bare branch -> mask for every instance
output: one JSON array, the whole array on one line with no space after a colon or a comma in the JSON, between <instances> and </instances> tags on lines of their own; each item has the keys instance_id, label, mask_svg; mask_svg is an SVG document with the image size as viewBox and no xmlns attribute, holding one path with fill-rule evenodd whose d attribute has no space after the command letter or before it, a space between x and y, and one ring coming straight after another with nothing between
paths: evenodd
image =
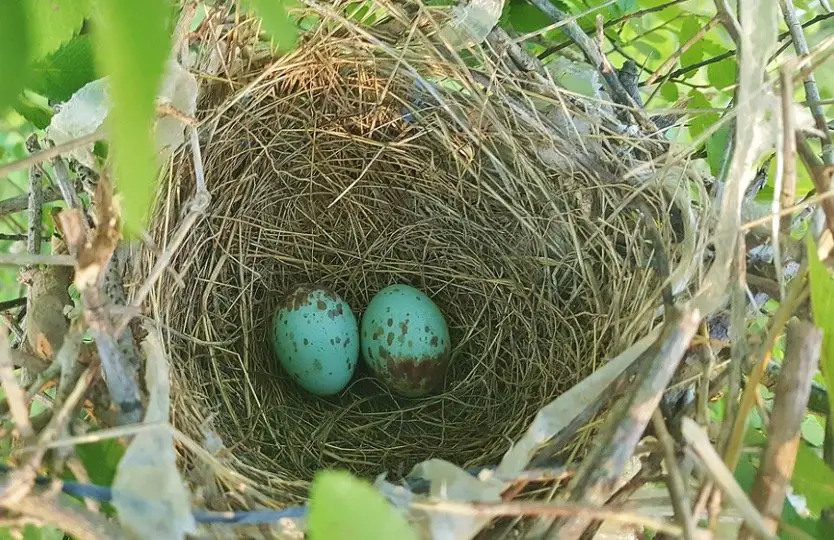
<instances>
[{"instance_id":1,"label":"bare branch","mask_svg":"<svg viewBox=\"0 0 834 540\"><path fill-rule=\"evenodd\" d=\"M93 143L101 138L101 133L95 132L63 144L46 149L36 154L31 155L26 158L4 165L0 166L0 177L4 177L15 171L28 168L65 153L89 144Z\"/></svg>"},{"instance_id":2,"label":"bare branch","mask_svg":"<svg viewBox=\"0 0 834 540\"><path fill-rule=\"evenodd\" d=\"M29 194L14 197L0 201L0 217L11 214L27 210L29 206ZM41 199L43 203L50 203L61 200L62 196L59 191L51 187L48 187L43 190Z\"/></svg>"},{"instance_id":3,"label":"bare branch","mask_svg":"<svg viewBox=\"0 0 834 540\"><path fill-rule=\"evenodd\" d=\"M676 517L682 529L682 535L685 540L694 540L696 526L689 504L684 477L682 476L675 451L675 443L667 428L660 409L655 409L652 418L652 424L662 449L668 473L667 478L667 483Z\"/></svg>"},{"instance_id":4,"label":"bare branch","mask_svg":"<svg viewBox=\"0 0 834 540\"><path fill-rule=\"evenodd\" d=\"M66 255L40 255L18 254L0 253L0 265L7 266L25 266L44 265L71 266L75 265L74 259L70 256Z\"/></svg>"},{"instance_id":5,"label":"bare branch","mask_svg":"<svg viewBox=\"0 0 834 540\"><path fill-rule=\"evenodd\" d=\"M650 133L656 132L657 128L651 120L645 116L638 105L623 87L616 73L611 67L594 40L587 36L575 20L568 16L548 0L527 0L550 18L553 22L563 24L561 28L567 35L582 51L588 62L599 71L609 93L616 103L629 107L631 113L640 127Z\"/></svg>"},{"instance_id":6,"label":"bare branch","mask_svg":"<svg viewBox=\"0 0 834 540\"><path fill-rule=\"evenodd\" d=\"M738 20L731 10L727 0L715 0L717 16L730 35L734 42L738 45L741 41L741 37L742 31L741 26Z\"/></svg>"},{"instance_id":7,"label":"bare branch","mask_svg":"<svg viewBox=\"0 0 834 540\"><path fill-rule=\"evenodd\" d=\"M747 523L763 538L770 540L775 540L776 536L770 533L764 519L754 506L737 482L731 471L724 463L710 442L708 437L697 423L689 417L683 417L681 425L681 429L684 439L700 460L704 470L727 497L741 513Z\"/></svg>"},{"instance_id":8,"label":"bare branch","mask_svg":"<svg viewBox=\"0 0 834 540\"><path fill-rule=\"evenodd\" d=\"M641 366L633 389L608 415L605 426L602 430L604 434L590 456L586 457L582 466L570 486L571 500L585 502L596 505L603 505L611 495L613 488L626 466L650 419L700 323L700 315L695 312L667 313L669 319L660 338L656 353ZM594 519L584 516L571 516L563 521L554 523L545 538L579 538Z\"/></svg>"},{"instance_id":9,"label":"bare branch","mask_svg":"<svg viewBox=\"0 0 834 540\"><path fill-rule=\"evenodd\" d=\"M28 441L34 434L29 418L29 408L26 394L18 384L17 379L14 373L14 366L10 354L9 344L7 338L6 329L0 330L0 376L5 394L5 399L8 403L10 412L18 430L23 438Z\"/></svg>"},{"instance_id":10,"label":"bare branch","mask_svg":"<svg viewBox=\"0 0 834 540\"><path fill-rule=\"evenodd\" d=\"M771 533L776 533L779 525L788 484L793 474L802 421L805 415L813 377L818 365L822 341L822 331L809 322L795 319L788 324L785 354L780 378L777 384L768 433L768 443L763 455L752 493L752 500L764 517L766 525ZM739 538L753 539L753 531L747 527L743 527Z\"/></svg>"},{"instance_id":11,"label":"bare branch","mask_svg":"<svg viewBox=\"0 0 834 540\"><path fill-rule=\"evenodd\" d=\"M780 192L779 204L782 209L792 207L795 202L796 180L796 140L793 135L795 131L795 124L793 114L793 85L790 75L784 66L780 72L783 145L782 150L782 184ZM790 233L791 219L786 215L782 215L779 229L784 233Z\"/></svg>"},{"instance_id":12,"label":"bare branch","mask_svg":"<svg viewBox=\"0 0 834 540\"><path fill-rule=\"evenodd\" d=\"M642 526L660 532L680 537L682 531L680 527L658 519L633 513L623 509L607 507L600 507L586 504L562 502L557 503L521 502L486 503L468 502L460 502L444 500L425 502L414 502L410 504L413 508L435 513L444 513L462 515L494 517L509 516L568 516L581 517L589 521L602 520L618 523ZM705 531L697 531L696 538L701 539L709 538Z\"/></svg>"},{"instance_id":13,"label":"bare branch","mask_svg":"<svg viewBox=\"0 0 834 540\"><path fill-rule=\"evenodd\" d=\"M806 99L817 128L821 134L820 138L822 145L824 163L829 166L834 165L834 151L824 109L821 104L821 99L814 75L808 63L803 63L802 69ZM806 57L811 53L805 38L803 28L796 14L796 10L792 0L780 0L780 6L786 23L790 32L796 53L801 57Z\"/></svg>"}]
</instances>

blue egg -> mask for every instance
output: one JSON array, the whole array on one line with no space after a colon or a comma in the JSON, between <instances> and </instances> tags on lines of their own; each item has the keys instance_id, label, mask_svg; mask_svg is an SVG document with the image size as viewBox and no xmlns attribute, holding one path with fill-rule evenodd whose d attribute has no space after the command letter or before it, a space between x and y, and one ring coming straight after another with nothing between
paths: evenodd
<instances>
[{"instance_id":1,"label":"blue egg","mask_svg":"<svg viewBox=\"0 0 834 540\"><path fill-rule=\"evenodd\" d=\"M301 285L285 297L273 320L272 331L272 341L279 363L298 384L311 393L322 396L333 395L343 390L349 383L355 371L359 353L359 335L357 321L347 302L330 290L313 285Z\"/></svg>"},{"instance_id":2,"label":"blue egg","mask_svg":"<svg viewBox=\"0 0 834 540\"><path fill-rule=\"evenodd\" d=\"M427 295L411 286L399 284L384 288L371 300L362 318L360 332L362 357L373 373L394 392L407 397L420 397L430 393L442 385L451 355L451 344L447 323L440 309Z\"/></svg>"}]
</instances>

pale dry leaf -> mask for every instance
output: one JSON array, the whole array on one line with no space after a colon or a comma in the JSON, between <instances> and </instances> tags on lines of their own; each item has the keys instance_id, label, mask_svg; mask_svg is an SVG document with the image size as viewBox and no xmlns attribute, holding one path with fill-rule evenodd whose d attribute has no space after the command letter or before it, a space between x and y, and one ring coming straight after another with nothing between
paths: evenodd
<instances>
[{"instance_id":1,"label":"pale dry leaf","mask_svg":"<svg viewBox=\"0 0 834 540\"><path fill-rule=\"evenodd\" d=\"M95 133L106 135L106 121L110 110L108 78L104 77L89 83L77 91L59 110L53 117L47 129L47 136L57 145L72 141L78 138ZM196 109L197 83L195 77L174 60L169 60L158 96L157 103L169 105L185 116L194 116ZM185 124L179 119L169 116L164 116L158 120L155 130L159 163L164 162L185 140ZM69 155L91 169L95 167L95 157L93 153L93 144L73 150Z\"/></svg>"},{"instance_id":2,"label":"pale dry leaf","mask_svg":"<svg viewBox=\"0 0 834 540\"><path fill-rule=\"evenodd\" d=\"M153 429L138 432L119 463L114 481L113 505L117 508L120 523L137 538L180 539L196 530L196 524L191 509L190 495L176 465L176 454L172 432L168 429ZM149 394L149 400L145 419L145 423L167 423L169 419L170 386L168 380L168 363L157 330L146 324L148 334L142 345L146 358L146 382Z\"/></svg>"},{"instance_id":3,"label":"pale dry leaf","mask_svg":"<svg viewBox=\"0 0 834 540\"><path fill-rule=\"evenodd\" d=\"M504 4L503 0L471 0L467 2L461 2L452 8L452 20L441 29L441 35L451 44L456 47L468 47L483 43L489 33L497 24L501 16Z\"/></svg>"}]
</instances>

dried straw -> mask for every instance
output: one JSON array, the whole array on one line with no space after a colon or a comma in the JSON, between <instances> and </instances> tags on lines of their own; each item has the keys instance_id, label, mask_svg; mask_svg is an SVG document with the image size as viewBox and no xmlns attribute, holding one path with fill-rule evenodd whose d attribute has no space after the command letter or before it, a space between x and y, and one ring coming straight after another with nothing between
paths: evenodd
<instances>
[{"instance_id":1,"label":"dried straw","mask_svg":"<svg viewBox=\"0 0 834 540\"><path fill-rule=\"evenodd\" d=\"M174 423L199 441L209 429L220 435L228 450L217 454L215 469L224 487L236 489L248 484L261 502L290 503L304 497L306 483L320 467L343 467L368 477L386 471L394 478L407 473L415 463L433 456L465 466L494 464L539 409L640 336L653 319L659 282L648 266L638 220L622 201L637 201L665 215L664 185L652 175L628 182L618 180L636 161L604 150L613 136L593 122L580 140L563 113L582 119L581 107L553 87L521 87L511 68L489 51L475 50L477 71L450 57L421 30L411 31L408 45L377 43L376 27L362 26L360 32L335 23L321 25L295 52L274 62L240 62L203 90L200 106L201 138L211 206L150 298L152 314L167 331L175 386ZM343 295L358 316L378 289L395 282L412 284L433 297L449 321L454 346L452 365L441 394L417 400L393 396L361 367L350 387L336 398L317 398L299 389L278 367L268 341L269 323L281 295L300 282L322 283ZM185 155L176 157L160 196L154 228L156 242L163 247L195 188L191 168ZM433 84L442 101L420 91L414 73ZM143 272L154 262L154 254L146 253ZM224 50L238 51L241 44L229 41ZM488 94L478 81L492 81ZM230 51L222 64L235 65Z\"/></svg>"}]
</instances>

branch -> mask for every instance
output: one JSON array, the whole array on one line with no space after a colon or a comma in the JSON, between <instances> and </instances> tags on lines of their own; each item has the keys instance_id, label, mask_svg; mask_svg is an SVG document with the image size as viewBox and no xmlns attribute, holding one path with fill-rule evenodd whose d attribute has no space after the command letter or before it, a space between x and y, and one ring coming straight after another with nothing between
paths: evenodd
<instances>
[{"instance_id":1,"label":"branch","mask_svg":"<svg viewBox=\"0 0 834 540\"><path fill-rule=\"evenodd\" d=\"M14 197L0 201L0 217L11 214L27 210L29 205L29 194ZM43 190L41 199L43 203L51 203L62 199L61 193L53 187L48 187Z\"/></svg>"},{"instance_id":2,"label":"branch","mask_svg":"<svg viewBox=\"0 0 834 540\"><path fill-rule=\"evenodd\" d=\"M740 512L745 521L763 538L770 540L775 540L776 536L770 533L764 519L738 484L731 470L722 462L721 458L713 447L707 435L695 421L688 417L683 417L681 424L681 431L684 439L700 460L704 470Z\"/></svg>"},{"instance_id":3,"label":"branch","mask_svg":"<svg viewBox=\"0 0 834 540\"><path fill-rule=\"evenodd\" d=\"M0 166L0 177L4 177L15 171L28 168L36 165L65 153L95 142L101 138L101 133L95 132L71 141L41 151L26 158L4 165Z\"/></svg>"},{"instance_id":4,"label":"branch","mask_svg":"<svg viewBox=\"0 0 834 540\"><path fill-rule=\"evenodd\" d=\"M614 101L619 104L630 108L631 113L640 127L650 133L657 132L657 127L641 111L639 106L623 87L619 80L615 71L610 66L594 40L587 36L575 20L564 13L548 0L527 0L545 14L555 23L562 23L562 29L574 43L578 45L587 60L601 75L608 91Z\"/></svg>"},{"instance_id":5,"label":"branch","mask_svg":"<svg viewBox=\"0 0 834 540\"><path fill-rule=\"evenodd\" d=\"M778 528L788 484L793 473L800 436L800 431L810 393L813 376L817 369L821 350L822 332L811 323L794 319L787 327L786 346L781 376L777 384L770 420L767 443L752 492L752 500L762 514L770 533L776 533ZM739 538L751 539L754 532L744 525Z\"/></svg>"},{"instance_id":6,"label":"branch","mask_svg":"<svg viewBox=\"0 0 834 540\"><path fill-rule=\"evenodd\" d=\"M586 459L570 486L570 499L596 505L603 505L611 495L614 486L630 460L636 446L660 401L663 393L675 372L699 325L700 317L697 311L667 314L669 319L659 340L660 346L652 357L640 367L633 390L609 414L601 437L592 453ZM544 537L548 539L579 538L594 519L586 516L572 516L560 522L555 522Z\"/></svg>"},{"instance_id":7,"label":"branch","mask_svg":"<svg viewBox=\"0 0 834 540\"><path fill-rule=\"evenodd\" d=\"M727 1L728 0L715 0L717 15L721 22L732 38L736 45L740 44L742 31L739 21L732 12Z\"/></svg>"},{"instance_id":8,"label":"branch","mask_svg":"<svg viewBox=\"0 0 834 540\"><path fill-rule=\"evenodd\" d=\"M822 144L823 158L824 163L830 166L834 165L834 152L825 114L821 103L821 99L814 75L808 63L803 63L802 71L804 79L805 96L817 128L821 134L820 139ZM786 23L790 32L796 53L800 58L807 57L810 53L802 27L796 15L796 10L793 4L793 0L780 0L780 5Z\"/></svg>"},{"instance_id":9,"label":"branch","mask_svg":"<svg viewBox=\"0 0 834 540\"><path fill-rule=\"evenodd\" d=\"M834 172L834 166L824 166L820 160L811 148L803 133L796 131L796 138L798 153L809 174L814 185L815 191L821 196L831 193L830 184L830 180L831 176ZM834 235L834 198L828 196L820 199L820 206L824 215L827 227Z\"/></svg>"},{"instance_id":10,"label":"branch","mask_svg":"<svg viewBox=\"0 0 834 540\"><path fill-rule=\"evenodd\" d=\"M71 256L65 255L40 255L18 254L0 253L0 266L29 266L44 265L67 266L75 266L75 261Z\"/></svg>"},{"instance_id":11,"label":"branch","mask_svg":"<svg viewBox=\"0 0 834 540\"><path fill-rule=\"evenodd\" d=\"M686 490L686 483L679 467L675 450L675 443L667 428L660 409L655 409L652 418L652 424L663 451L663 456L668 470L667 483L676 517L682 528L684 540L694 540L694 533L696 525L689 507L689 502Z\"/></svg>"},{"instance_id":12,"label":"branch","mask_svg":"<svg viewBox=\"0 0 834 540\"><path fill-rule=\"evenodd\" d=\"M644 84L651 85L659 78L664 71L671 69L681 56L695 44L702 39L712 28L718 24L720 16L716 15L707 24L703 26L674 52L650 77Z\"/></svg>"},{"instance_id":13,"label":"branch","mask_svg":"<svg viewBox=\"0 0 834 540\"><path fill-rule=\"evenodd\" d=\"M779 204L782 209L792 207L795 202L796 180L796 139L793 135L795 131L795 127L792 98L793 94L793 86L791 78L787 70L783 67L780 71L781 101L783 144L782 151L782 186L780 192ZM782 215L780 221L779 230L786 234L790 233L791 219L788 215ZM782 287L780 283L780 293Z\"/></svg>"},{"instance_id":14,"label":"branch","mask_svg":"<svg viewBox=\"0 0 834 540\"><path fill-rule=\"evenodd\" d=\"M98 226L93 232L92 238L88 240L88 231L85 219L78 210L66 210L59 214L60 227L68 246L77 259L75 281L84 305L84 319L92 334L98 351L105 382L114 403L119 407L119 423L133 423L141 420L142 408L138 384L135 377L139 361L130 354L135 348L132 336L127 330L117 334L108 309L107 295L101 290L102 277L109 291L115 291L112 278L116 270L113 258L120 237L118 216L113 205L112 190L108 179L103 176L98 182L95 199Z\"/></svg>"}]
</instances>

